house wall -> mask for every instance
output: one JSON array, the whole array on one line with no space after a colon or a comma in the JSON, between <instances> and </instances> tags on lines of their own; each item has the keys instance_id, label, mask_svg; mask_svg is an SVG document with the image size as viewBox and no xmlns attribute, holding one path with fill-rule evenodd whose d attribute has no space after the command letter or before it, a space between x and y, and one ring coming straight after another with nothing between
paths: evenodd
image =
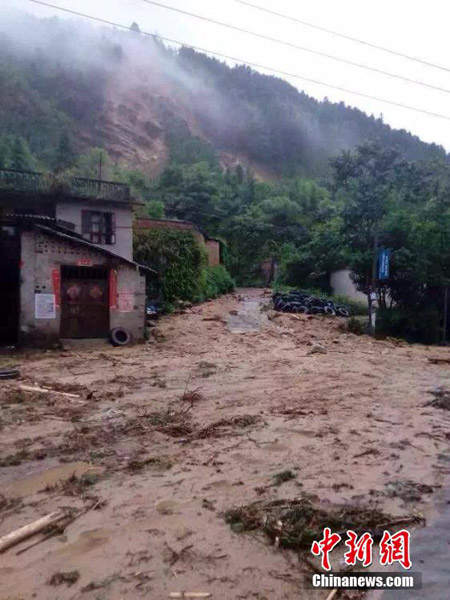
<instances>
[{"instance_id":1,"label":"house wall","mask_svg":"<svg viewBox=\"0 0 450 600\"><path fill-rule=\"evenodd\" d=\"M19 339L21 343L46 346L59 340L61 312L60 302L56 301L57 306L53 318L36 318L35 305L35 294L59 294L58 277L61 282L61 265L104 266L117 272L117 302L115 307L110 306L110 327L125 327L136 341L142 340L144 336L145 310L145 277L140 275L136 268L121 261L107 256L74 242L62 240L56 237L33 230L21 232L21 270Z\"/></svg>"},{"instance_id":2,"label":"house wall","mask_svg":"<svg viewBox=\"0 0 450 600\"><path fill-rule=\"evenodd\" d=\"M332 273L330 277L330 285L334 294L344 295L355 300L367 302L367 297L363 292L358 291L350 276L350 269L341 269Z\"/></svg>"},{"instance_id":3,"label":"house wall","mask_svg":"<svg viewBox=\"0 0 450 600\"><path fill-rule=\"evenodd\" d=\"M116 241L114 245L98 245L126 259L132 260L132 212L131 207L122 206L118 206L110 204L97 204L93 201L87 202L76 202L64 201L58 203L56 207L56 219L72 222L75 226L75 232L81 234L82 232L82 210L95 210L114 213L116 225Z\"/></svg>"},{"instance_id":4,"label":"house wall","mask_svg":"<svg viewBox=\"0 0 450 600\"><path fill-rule=\"evenodd\" d=\"M206 240L206 248L208 255L208 266L216 266L220 264L220 244L217 240Z\"/></svg>"}]
</instances>

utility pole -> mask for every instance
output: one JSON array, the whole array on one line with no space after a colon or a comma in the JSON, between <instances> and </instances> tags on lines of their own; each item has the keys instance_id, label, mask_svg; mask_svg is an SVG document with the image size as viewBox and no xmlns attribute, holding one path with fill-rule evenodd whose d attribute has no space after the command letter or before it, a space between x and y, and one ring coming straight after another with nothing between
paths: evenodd
<instances>
[{"instance_id":1,"label":"utility pole","mask_svg":"<svg viewBox=\"0 0 450 600\"><path fill-rule=\"evenodd\" d=\"M375 335L375 322L373 311L373 303L372 294L376 288L377 275L378 253L378 228L375 232L374 237L373 251L372 264L371 283L369 288L368 297L368 305L369 327L369 331L370 335Z\"/></svg>"},{"instance_id":2,"label":"utility pole","mask_svg":"<svg viewBox=\"0 0 450 600\"><path fill-rule=\"evenodd\" d=\"M447 341L447 335L448 313L448 285L445 286L444 295L444 312L443 333L443 344L446 345Z\"/></svg>"}]
</instances>

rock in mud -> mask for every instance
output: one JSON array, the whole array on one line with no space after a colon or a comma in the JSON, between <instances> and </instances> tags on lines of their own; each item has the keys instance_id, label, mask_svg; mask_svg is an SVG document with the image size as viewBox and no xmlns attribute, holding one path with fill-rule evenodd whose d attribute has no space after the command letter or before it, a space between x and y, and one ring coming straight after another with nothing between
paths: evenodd
<instances>
[{"instance_id":1,"label":"rock in mud","mask_svg":"<svg viewBox=\"0 0 450 600\"><path fill-rule=\"evenodd\" d=\"M317 343L312 345L308 352L308 355L317 354L325 354L327 353L327 349L322 345Z\"/></svg>"}]
</instances>

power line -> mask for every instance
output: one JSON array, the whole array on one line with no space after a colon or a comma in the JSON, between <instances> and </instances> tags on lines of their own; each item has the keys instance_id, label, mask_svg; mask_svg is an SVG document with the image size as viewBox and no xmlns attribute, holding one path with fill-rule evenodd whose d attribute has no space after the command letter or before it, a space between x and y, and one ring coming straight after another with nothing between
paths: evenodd
<instances>
[{"instance_id":1,"label":"power line","mask_svg":"<svg viewBox=\"0 0 450 600\"><path fill-rule=\"evenodd\" d=\"M446 93L450 94L450 89L445 88L424 82L398 74L340 57L307 47L295 44L284 40L260 33L227 23L209 18L204 16L158 2L154 0L141 0L145 3L204 21L261 39L275 43L297 50L302 51L345 64L380 74L385 76Z\"/></svg>"},{"instance_id":2,"label":"power line","mask_svg":"<svg viewBox=\"0 0 450 600\"><path fill-rule=\"evenodd\" d=\"M441 70L450 73L450 68L427 61L423 59L399 52L386 47L341 33L294 17L290 15L285 14L248 2L245 0L235 0L236 2L284 19L339 37L391 54L406 59L419 63L423 65Z\"/></svg>"},{"instance_id":3,"label":"power line","mask_svg":"<svg viewBox=\"0 0 450 600\"><path fill-rule=\"evenodd\" d=\"M368 99L420 113L450 121L450 116L434 112L375 96L352 90L313 79L297 74L291 73L232 56L182 42L166 37L147 32L140 30L141 34L152 38L161 40L194 50L250 66L258 69L262 69L276 74L293 78L358 96ZM33 3L40 5L73 15L129 31L134 31L128 26L113 22L108 20L65 8L40 0L27 0Z\"/></svg>"}]
</instances>

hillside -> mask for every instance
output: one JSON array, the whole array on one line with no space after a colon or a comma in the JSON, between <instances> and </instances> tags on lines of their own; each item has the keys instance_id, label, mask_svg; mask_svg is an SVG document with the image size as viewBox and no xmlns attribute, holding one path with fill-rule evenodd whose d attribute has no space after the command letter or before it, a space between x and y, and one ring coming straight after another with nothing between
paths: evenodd
<instances>
[{"instance_id":1,"label":"hillside","mask_svg":"<svg viewBox=\"0 0 450 600\"><path fill-rule=\"evenodd\" d=\"M56 19L39 20L31 16L17 13L0 23L0 136L10 135L24 137L40 165L51 168L55 150L63 134L68 135L77 153L84 152L90 147L104 147L116 162L141 169L149 176L157 175L176 153L180 162L201 158L211 150L217 152L225 166L240 162L249 165L264 178L280 175L297 175L321 177L327 174L329 158L342 149L348 149L368 139L376 139L384 146L395 147L409 160L426 160L445 157L444 149L434 144L427 144L405 131L394 130L380 120L345 105L315 100L278 78L260 74L244 66L232 68L221 62L186 48L177 51L167 48L159 41L135 33L96 28L86 23Z\"/></svg>"}]
</instances>

